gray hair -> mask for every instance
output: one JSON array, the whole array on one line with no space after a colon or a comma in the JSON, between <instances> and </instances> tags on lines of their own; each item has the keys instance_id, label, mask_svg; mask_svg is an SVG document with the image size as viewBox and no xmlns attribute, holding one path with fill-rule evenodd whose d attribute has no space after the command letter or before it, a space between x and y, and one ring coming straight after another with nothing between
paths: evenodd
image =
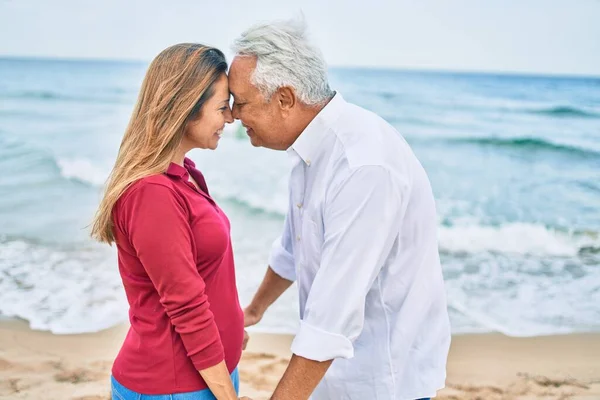
<instances>
[{"instance_id":1,"label":"gray hair","mask_svg":"<svg viewBox=\"0 0 600 400\"><path fill-rule=\"evenodd\" d=\"M304 104L313 106L325 103L333 94L328 84L326 63L320 51L308 41L306 33L306 25L303 19L280 21L267 24L258 24L245 31L234 43L232 48L236 55L245 56L253 56L257 58L257 65L252 76L252 83L260 90L264 97L268 100L278 88L285 86L294 88L299 99Z\"/></svg>"}]
</instances>

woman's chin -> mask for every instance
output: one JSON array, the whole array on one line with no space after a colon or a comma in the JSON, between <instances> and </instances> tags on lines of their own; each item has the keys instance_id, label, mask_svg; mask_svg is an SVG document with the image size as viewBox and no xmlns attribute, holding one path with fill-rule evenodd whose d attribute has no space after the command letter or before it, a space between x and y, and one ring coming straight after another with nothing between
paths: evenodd
<instances>
[{"instance_id":1,"label":"woman's chin","mask_svg":"<svg viewBox=\"0 0 600 400\"><path fill-rule=\"evenodd\" d=\"M210 150L214 150L218 148L219 142L220 137L215 137L211 139L213 140L206 142L204 148Z\"/></svg>"}]
</instances>

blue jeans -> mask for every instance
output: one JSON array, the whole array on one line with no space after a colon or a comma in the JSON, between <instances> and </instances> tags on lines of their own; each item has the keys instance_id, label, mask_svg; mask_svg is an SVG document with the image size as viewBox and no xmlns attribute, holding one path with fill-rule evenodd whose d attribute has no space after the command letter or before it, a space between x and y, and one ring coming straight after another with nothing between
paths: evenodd
<instances>
[{"instance_id":1,"label":"blue jeans","mask_svg":"<svg viewBox=\"0 0 600 400\"><path fill-rule=\"evenodd\" d=\"M111 375L111 394L112 400L216 400L216 398L209 389L206 389L198 391L173 394L153 395L147 395L138 393L126 388L122 385ZM239 375L237 367L232 373L231 377L236 393L239 393Z\"/></svg>"}]
</instances>

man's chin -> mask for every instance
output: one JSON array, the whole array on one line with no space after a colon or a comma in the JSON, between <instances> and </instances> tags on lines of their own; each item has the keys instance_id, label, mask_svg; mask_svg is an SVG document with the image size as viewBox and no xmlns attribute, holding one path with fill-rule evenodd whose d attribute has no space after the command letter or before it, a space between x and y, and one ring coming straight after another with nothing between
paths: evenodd
<instances>
[{"instance_id":1,"label":"man's chin","mask_svg":"<svg viewBox=\"0 0 600 400\"><path fill-rule=\"evenodd\" d=\"M253 147L262 147L262 145L259 140L255 137L250 137L250 142Z\"/></svg>"}]
</instances>

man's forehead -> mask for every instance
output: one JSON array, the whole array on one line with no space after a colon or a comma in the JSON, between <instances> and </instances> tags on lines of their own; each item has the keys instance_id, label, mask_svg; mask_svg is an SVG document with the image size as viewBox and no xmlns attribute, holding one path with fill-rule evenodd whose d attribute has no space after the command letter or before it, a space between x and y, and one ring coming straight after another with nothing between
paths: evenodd
<instances>
[{"instance_id":1,"label":"man's forehead","mask_svg":"<svg viewBox=\"0 0 600 400\"><path fill-rule=\"evenodd\" d=\"M245 96L253 92L255 88L251 81L252 74L256 66L256 57L237 55L232 62L229 73L229 87L231 94L235 97Z\"/></svg>"},{"instance_id":2,"label":"man's forehead","mask_svg":"<svg viewBox=\"0 0 600 400\"><path fill-rule=\"evenodd\" d=\"M249 79L249 78L256 67L256 57L246 56L242 56L238 55L233 59L230 69L230 74L237 78L242 79Z\"/></svg>"}]
</instances>

